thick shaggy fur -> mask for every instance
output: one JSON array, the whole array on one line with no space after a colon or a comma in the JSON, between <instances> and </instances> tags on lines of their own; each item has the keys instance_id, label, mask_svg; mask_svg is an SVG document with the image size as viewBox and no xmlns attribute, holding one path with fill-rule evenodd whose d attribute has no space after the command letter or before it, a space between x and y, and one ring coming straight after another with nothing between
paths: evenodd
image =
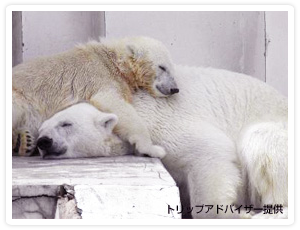
<instances>
[{"instance_id":1,"label":"thick shaggy fur","mask_svg":"<svg viewBox=\"0 0 300 230\"><path fill-rule=\"evenodd\" d=\"M156 99L141 91L133 96L133 105L137 112L146 122L154 143L162 146L169 152L162 160L164 165L171 174L179 186L182 204L184 208L200 205L215 205L210 212L192 213L192 218L286 218L288 202L288 169L287 122L288 112L287 99L271 87L260 81L245 75L217 69L184 67L178 66L176 70L176 80L181 91L178 95L168 98ZM265 205L283 204L284 213L272 214L255 213L255 212L246 213L244 206L253 204L255 208L261 208ZM224 210L233 203L237 207L244 205L240 213L230 211L217 213L216 205L223 205ZM43 129L49 131L53 130L55 126L43 125ZM77 153L75 157L85 156L85 153ZM84 124L84 120L79 121L77 117L78 124ZM99 156L108 154L99 152ZM61 121L54 119L54 124ZM190 214L184 213L185 218ZM75 135L80 138L81 133Z\"/></svg>"},{"instance_id":2,"label":"thick shaggy fur","mask_svg":"<svg viewBox=\"0 0 300 230\"><path fill-rule=\"evenodd\" d=\"M284 208L284 214L278 213L277 215L257 213L246 214L244 211L239 214L229 212L216 214L216 210L208 213L192 213L192 218L286 218L288 201L288 162L287 128L288 110L287 99L271 87L260 81L248 76L228 71L208 68L176 67L176 80L182 92L172 98L155 100L142 93L137 95L134 99L134 105L139 115L147 121L148 128L155 143L164 146L169 154L162 161L180 187L183 206L209 204L226 206L231 204L240 205L252 204L257 208L263 208L263 205L272 204L282 204Z\"/></svg>"},{"instance_id":3,"label":"thick shaggy fur","mask_svg":"<svg viewBox=\"0 0 300 230\"><path fill-rule=\"evenodd\" d=\"M128 38L112 41L106 41L102 43L94 42L79 46L67 52L48 57L39 58L33 61L21 64L13 68L12 89L13 99L13 140L14 150L20 155L30 155L35 147L38 130L42 122L61 110L81 101L88 101L100 110L115 113L120 119L115 131L125 140L136 145L138 152L154 157L162 157L166 154L163 148L153 145L148 131L144 124L131 105L132 95L138 88L143 88L152 96L166 96L157 90L157 87L166 89L177 87L172 75L173 67L168 52L161 43L153 39L142 37L137 38ZM168 69L168 73L163 73L159 67L161 65Z\"/></svg>"}]
</instances>

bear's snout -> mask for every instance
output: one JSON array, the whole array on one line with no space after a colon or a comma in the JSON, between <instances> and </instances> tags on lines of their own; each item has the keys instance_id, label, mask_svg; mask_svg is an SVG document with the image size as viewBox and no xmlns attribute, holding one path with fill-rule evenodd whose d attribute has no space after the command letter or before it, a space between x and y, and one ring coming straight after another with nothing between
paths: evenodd
<instances>
[{"instance_id":1,"label":"bear's snout","mask_svg":"<svg viewBox=\"0 0 300 230\"><path fill-rule=\"evenodd\" d=\"M172 95L176 93L179 93L179 89L177 88L172 88L171 87L170 92Z\"/></svg>"},{"instance_id":2,"label":"bear's snout","mask_svg":"<svg viewBox=\"0 0 300 230\"><path fill-rule=\"evenodd\" d=\"M37 142L37 147L41 149L42 150L46 150L52 147L53 141L52 139L46 136L42 136L44 137L39 138Z\"/></svg>"}]
</instances>

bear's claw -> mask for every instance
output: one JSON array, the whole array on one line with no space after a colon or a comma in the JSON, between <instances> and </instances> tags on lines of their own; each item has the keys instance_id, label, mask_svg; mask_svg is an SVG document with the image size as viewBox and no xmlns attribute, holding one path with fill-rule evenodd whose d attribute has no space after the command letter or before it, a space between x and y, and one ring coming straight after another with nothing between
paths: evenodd
<instances>
[{"instance_id":1,"label":"bear's claw","mask_svg":"<svg viewBox=\"0 0 300 230\"><path fill-rule=\"evenodd\" d=\"M33 138L29 131L20 131L17 136L17 140L14 148L13 149L13 150L17 155L22 156L29 156L33 153L34 149L33 142Z\"/></svg>"}]
</instances>

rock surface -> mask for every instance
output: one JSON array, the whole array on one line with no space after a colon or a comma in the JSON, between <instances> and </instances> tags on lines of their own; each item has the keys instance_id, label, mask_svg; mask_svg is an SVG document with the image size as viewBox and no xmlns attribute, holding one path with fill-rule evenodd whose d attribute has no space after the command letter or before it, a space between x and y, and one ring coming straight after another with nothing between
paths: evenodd
<instances>
[{"instance_id":1,"label":"rock surface","mask_svg":"<svg viewBox=\"0 0 300 230\"><path fill-rule=\"evenodd\" d=\"M76 159L50 160L43 160L38 157L13 157L12 184L13 218L80 218L84 219L115 218L181 218L180 214L174 213L168 214L168 205L173 206L180 205L179 194L179 190L172 178L163 166L159 159L143 157L129 156L123 156L119 157L86 158Z\"/></svg>"}]
</instances>

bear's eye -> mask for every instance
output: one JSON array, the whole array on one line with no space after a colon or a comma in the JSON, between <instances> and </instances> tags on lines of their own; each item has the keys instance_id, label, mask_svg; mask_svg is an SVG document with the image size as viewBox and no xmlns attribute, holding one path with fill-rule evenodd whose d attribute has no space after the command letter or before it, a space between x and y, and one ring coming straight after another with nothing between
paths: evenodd
<instances>
[{"instance_id":1,"label":"bear's eye","mask_svg":"<svg viewBox=\"0 0 300 230\"><path fill-rule=\"evenodd\" d=\"M163 66L159 65L159 67L162 71L166 71L166 68Z\"/></svg>"},{"instance_id":2,"label":"bear's eye","mask_svg":"<svg viewBox=\"0 0 300 230\"><path fill-rule=\"evenodd\" d=\"M61 127L68 127L72 126L72 124L68 122L65 122L61 124Z\"/></svg>"}]
</instances>

